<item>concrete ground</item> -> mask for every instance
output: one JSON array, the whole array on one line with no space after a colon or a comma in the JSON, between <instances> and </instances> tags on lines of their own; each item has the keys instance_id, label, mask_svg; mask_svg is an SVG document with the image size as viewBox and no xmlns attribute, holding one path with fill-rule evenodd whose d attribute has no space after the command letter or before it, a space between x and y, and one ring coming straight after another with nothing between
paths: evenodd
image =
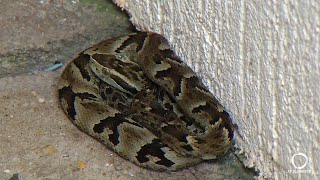
<instances>
[{"instance_id":1,"label":"concrete ground","mask_svg":"<svg viewBox=\"0 0 320 180\"><path fill-rule=\"evenodd\" d=\"M100 143L77 129L67 118L59 107L57 100L57 89L56 85L61 69L54 71L43 71L57 62L65 64L72 56L96 43L109 37L131 33L132 27L128 21L128 17L109 1L105 0L36 0L32 1L26 0L13 1L7 0L0 0L0 179L20 179L24 180L33 179L177 179L253 179L254 174L251 170L244 168L233 152L215 161L202 163L184 170L172 173L155 172L137 166L123 159Z\"/></svg>"}]
</instances>

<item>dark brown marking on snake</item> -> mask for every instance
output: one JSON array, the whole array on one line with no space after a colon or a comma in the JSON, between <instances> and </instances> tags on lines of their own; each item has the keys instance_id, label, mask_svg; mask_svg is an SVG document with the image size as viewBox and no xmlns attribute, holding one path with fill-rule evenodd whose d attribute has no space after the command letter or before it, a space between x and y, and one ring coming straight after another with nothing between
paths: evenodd
<instances>
[{"instance_id":1,"label":"dark brown marking on snake","mask_svg":"<svg viewBox=\"0 0 320 180\"><path fill-rule=\"evenodd\" d=\"M106 85L102 87L100 85L100 94L102 98L102 99L107 100L108 100L109 95L114 93L114 89L110 87L109 87Z\"/></svg>"},{"instance_id":2,"label":"dark brown marking on snake","mask_svg":"<svg viewBox=\"0 0 320 180\"><path fill-rule=\"evenodd\" d=\"M211 110L210 105L209 106L207 102L205 105L199 105L199 106L192 109L192 113L199 113L205 111Z\"/></svg>"},{"instance_id":3,"label":"dark brown marking on snake","mask_svg":"<svg viewBox=\"0 0 320 180\"><path fill-rule=\"evenodd\" d=\"M59 99L64 99L68 105L66 110L69 117L74 121L75 119L76 113L74 105L75 97L76 97L74 92L73 92L71 87L67 86L62 88L58 90L59 94Z\"/></svg>"},{"instance_id":4,"label":"dark brown marking on snake","mask_svg":"<svg viewBox=\"0 0 320 180\"><path fill-rule=\"evenodd\" d=\"M188 87L196 88L201 90L207 93L210 93L208 89L203 85L199 79L200 78L198 78L194 76L193 76L189 78L187 78L185 79Z\"/></svg>"},{"instance_id":5,"label":"dark brown marking on snake","mask_svg":"<svg viewBox=\"0 0 320 180\"><path fill-rule=\"evenodd\" d=\"M188 142L186 138L187 136L188 135L180 131L173 125L168 125L164 127L162 127L162 131L167 133L168 134L169 134L177 139L181 142L189 143Z\"/></svg>"},{"instance_id":6,"label":"dark brown marking on snake","mask_svg":"<svg viewBox=\"0 0 320 180\"><path fill-rule=\"evenodd\" d=\"M138 33L134 35L130 35L129 34L128 39L125 40L120 47L115 50L115 52L120 53L121 53L122 50L126 49L126 47L132 45L134 43L138 45L136 49L136 52L140 51L142 48L144 44L143 43L146 37L147 37L147 33Z\"/></svg>"},{"instance_id":7,"label":"dark brown marking on snake","mask_svg":"<svg viewBox=\"0 0 320 180\"><path fill-rule=\"evenodd\" d=\"M118 129L119 124L120 124L126 121L125 120L124 117L120 114L121 115L117 114L116 115L115 117L109 117L105 119L99 121L101 122L93 127L93 131L100 134L101 133L103 133L105 128L107 128L112 131L112 134L109 134L109 138L110 142L111 142L115 145L119 144L119 133L117 127Z\"/></svg>"},{"instance_id":8,"label":"dark brown marking on snake","mask_svg":"<svg viewBox=\"0 0 320 180\"><path fill-rule=\"evenodd\" d=\"M202 139L198 138L194 138L196 139L198 144L202 144L207 142L206 141Z\"/></svg>"},{"instance_id":9,"label":"dark brown marking on snake","mask_svg":"<svg viewBox=\"0 0 320 180\"><path fill-rule=\"evenodd\" d=\"M158 108L153 108L149 111L152 113L160 116L165 116L168 112L164 109L160 107Z\"/></svg>"},{"instance_id":10,"label":"dark brown marking on snake","mask_svg":"<svg viewBox=\"0 0 320 180\"><path fill-rule=\"evenodd\" d=\"M154 56L153 61L157 64L161 64L163 61L163 57L160 56L162 55L157 54L155 55Z\"/></svg>"},{"instance_id":11,"label":"dark brown marking on snake","mask_svg":"<svg viewBox=\"0 0 320 180\"><path fill-rule=\"evenodd\" d=\"M110 74L108 73L109 69L112 69L121 74L125 76L129 76L128 72L126 71L125 70L132 64L123 62L122 61L117 59L115 55L96 54L92 55L93 56L91 57L101 65L105 67L103 70L105 74ZM131 76L133 74L132 72ZM124 68L125 66L126 68Z\"/></svg>"},{"instance_id":12,"label":"dark brown marking on snake","mask_svg":"<svg viewBox=\"0 0 320 180\"><path fill-rule=\"evenodd\" d=\"M127 101L125 98L126 97L121 96L123 95L117 92L115 92L112 97L111 100L114 102L123 102L123 103Z\"/></svg>"},{"instance_id":13,"label":"dark brown marking on snake","mask_svg":"<svg viewBox=\"0 0 320 180\"><path fill-rule=\"evenodd\" d=\"M180 75L176 73L174 68L170 68L165 70L159 71L157 72L155 76L155 78L165 80L165 78L168 78L172 80L173 81L173 85L171 86L173 86L172 90L173 88L173 95L175 96L179 96L179 93L181 93L181 79Z\"/></svg>"},{"instance_id":14,"label":"dark brown marking on snake","mask_svg":"<svg viewBox=\"0 0 320 180\"><path fill-rule=\"evenodd\" d=\"M185 145L181 146L182 148L190 152L194 150L192 147L193 146L188 145Z\"/></svg>"},{"instance_id":15,"label":"dark brown marking on snake","mask_svg":"<svg viewBox=\"0 0 320 180\"><path fill-rule=\"evenodd\" d=\"M186 125L186 126L190 126L194 124L195 120L194 118L188 118L185 116L181 116L180 119L187 124Z\"/></svg>"},{"instance_id":16,"label":"dark brown marking on snake","mask_svg":"<svg viewBox=\"0 0 320 180\"><path fill-rule=\"evenodd\" d=\"M82 100L87 99L91 100L95 100L98 98L94 95L86 92L84 93L76 93L76 96L80 98Z\"/></svg>"},{"instance_id":17,"label":"dark brown marking on snake","mask_svg":"<svg viewBox=\"0 0 320 180\"><path fill-rule=\"evenodd\" d=\"M176 102L172 96L167 93L166 94L169 99L171 103L172 102L176 103ZM180 84L180 86L181 86L181 85Z\"/></svg>"},{"instance_id":18,"label":"dark brown marking on snake","mask_svg":"<svg viewBox=\"0 0 320 180\"><path fill-rule=\"evenodd\" d=\"M222 126L228 129L229 134L228 135L228 136L231 140L233 137L233 125L231 121L230 115L225 111L221 112L219 114L222 120L223 120L222 122Z\"/></svg>"},{"instance_id":19,"label":"dark brown marking on snake","mask_svg":"<svg viewBox=\"0 0 320 180\"><path fill-rule=\"evenodd\" d=\"M114 91L114 89L110 87L106 87L106 89L105 87L103 92L106 94L112 94Z\"/></svg>"},{"instance_id":20,"label":"dark brown marking on snake","mask_svg":"<svg viewBox=\"0 0 320 180\"><path fill-rule=\"evenodd\" d=\"M107 128L112 131L112 134L109 134L109 140L116 146L118 143L119 145L119 137L118 126L123 123L128 123L142 128L143 127L138 124L133 122L131 122L126 119L124 114L120 113L119 113L112 117L108 117L102 120L100 120L100 123L94 125L93 130L94 132L99 134L104 132L104 129Z\"/></svg>"},{"instance_id":21,"label":"dark brown marking on snake","mask_svg":"<svg viewBox=\"0 0 320 180\"><path fill-rule=\"evenodd\" d=\"M145 112L144 113L143 111L139 113L145 117L147 117L149 114Z\"/></svg>"},{"instance_id":22,"label":"dark brown marking on snake","mask_svg":"<svg viewBox=\"0 0 320 180\"><path fill-rule=\"evenodd\" d=\"M84 54L82 53L84 52L80 53L78 57L74 60L74 64L76 65L80 72L82 77L88 81L92 80L91 79L91 78L86 67L87 64L90 59L90 56L86 54Z\"/></svg>"},{"instance_id":23,"label":"dark brown marking on snake","mask_svg":"<svg viewBox=\"0 0 320 180\"><path fill-rule=\"evenodd\" d=\"M139 91L138 90L131 86L124 80L120 78L117 76L111 74L110 77L119 85L124 89L133 94L135 94Z\"/></svg>"},{"instance_id":24,"label":"dark brown marking on snake","mask_svg":"<svg viewBox=\"0 0 320 180\"><path fill-rule=\"evenodd\" d=\"M124 111L122 112L127 111L128 111L129 108L126 104L120 103L117 104L117 109L120 111Z\"/></svg>"},{"instance_id":25,"label":"dark brown marking on snake","mask_svg":"<svg viewBox=\"0 0 320 180\"><path fill-rule=\"evenodd\" d=\"M97 97L91 94L87 93L77 93L73 92L72 88L69 86L67 86L62 88L58 90L59 94L59 98L62 99L66 100L67 105L68 103L67 113L69 117L73 120L75 120L76 113L74 105L75 98L77 97L81 99L81 100L86 99L88 99L93 100L97 98ZM63 94L63 96L60 95Z\"/></svg>"},{"instance_id":26,"label":"dark brown marking on snake","mask_svg":"<svg viewBox=\"0 0 320 180\"><path fill-rule=\"evenodd\" d=\"M221 117L219 112L216 110L217 111L212 111L210 115L211 115L212 119L211 118L210 124L214 124L219 121L220 117Z\"/></svg>"},{"instance_id":27,"label":"dark brown marking on snake","mask_svg":"<svg viewBox=\"0 0 320 180\"><path fill-rule=\"evenodd\" d=\"M178 56L174 54L175 53L171 50L169 49L165 49L163 50L159 50L159 53L160 51L162 57L167 58L168 58L179 63L180 65L182 62ZM163 60L164 59L160 60L163 61Z\"/></svg>"},{"instance_id":28,"label":"dark brown marking on snake","mask_svg":"<svg viewBox=\"0 0 320 180\"><path fill-rule=\"evenodd\" d=\"M161 89L156 86L157 88L158 89L159 89L156 96L161 102L163 102L165 97L166 93L165 91Z\"/></svg>"},{"instance_id":29,"label":"dark brown marking on snake","mask_svg":"<svg viewBox=\"0 0 320 180\"><path fill-rule=\"evenodd\" d=\"M91 55L92 58L100 64L104 66L107 66L108 67L112 65L112 63L117 62L117 57L116 59L115 55L105 54L95 54Z\"/></svg>"},{"instance_id":30,"label":"dark brown marking on snake","mask_svg":"<svg viewBox=\"0 0 320 180\"><path fill-rule=\"evenodd\" d=\"M138 76L139 73L142 74L142 71L140 67L136 64L132 63L124 62L116 58L115 55L96 54L95 54L91 56L94 59L102 66L104 66L103 71L106 74L111 74L107 71L111 71L109 70L112 69L126 77L130 77L130 79L135 79L133 80L139 81L140 80ZM137 72L135 73L130 73L132 72Z\"/></svg>"},{"instance_id":31,"label":"dark brown marking on snake","mask_svg":"<svg viewBox=\"0 0 320 180\"><path fill-rule=\"evenodd\" d=\"M170 167L174 165L175 163L166 158L165 155L164 150L163 152L162 148L167 147L158 139L154 139L152 142L141 147L140 151L137 152L137 156L136 157L140 164L141 162L142 164L147 162L150 161L149 157L147 156L151 156L159 158L161 160L156 161L155 163L166 167Z\"/></svg>"},{"instance_id":32,"label":"dark brown marking on snake","mask_svg":"<svg viewBox=\"0 0 320 180\"><path fill-rule=\"evenodd\" d=\"M218 110L211 105L213 104L207 103L204 105L200 105L192 110L192 113L208 113L208 114L211 118L210 124L214 124L219 121L219 120L221 116L220 117L220 112L218 112Z\"/></svg>"},{"instance_id":33,"label":"dark brown marking on snake","mask_svg":"<svg viewBox=\"0 0 320 180\"><path fill-rule=\"evenodd\" d=\"M167 110L172 111L173 111L173 107L172 104L168 103L165 103L164 106Z\"/></svg>"}]
</instances>

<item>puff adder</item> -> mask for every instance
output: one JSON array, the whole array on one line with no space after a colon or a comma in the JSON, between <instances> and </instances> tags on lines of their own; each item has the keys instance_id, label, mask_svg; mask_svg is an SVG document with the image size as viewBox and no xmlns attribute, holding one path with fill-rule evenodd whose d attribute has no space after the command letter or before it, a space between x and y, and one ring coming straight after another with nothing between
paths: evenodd
<instances>
[{"instance_id":1,"label":"puff adder","mask_svg":"<svg viewBox=\"0 0 320 180\"><path fill-rule=\"evenodd\" d=\"M162 171L175 171L197 163L201 161L213 159L225 153L230 146L233 135L232 123L228 114L216 99L207 89L192 70L185 63L181 61L169 47L165 38L158 34L141 32L122 37L109 39L82 52L66 66L58 83L58 91L60 103L63 110L72 122L82 131L92 136L123 157L140 166Z\"/></svg>"}]
</instances>

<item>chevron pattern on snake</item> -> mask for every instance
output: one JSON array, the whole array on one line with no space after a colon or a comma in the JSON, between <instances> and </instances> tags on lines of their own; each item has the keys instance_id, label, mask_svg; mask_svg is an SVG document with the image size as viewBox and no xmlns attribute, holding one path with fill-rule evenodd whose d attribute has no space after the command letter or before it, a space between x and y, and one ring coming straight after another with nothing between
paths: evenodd
<instances>
[{"instance_id":1,"label":"chevron pattern on snake","mask_svg":"<svg viewBox=\"0 0 320 180\"><path fill-rule=\"evenodd\" d=\"M66 66L58 83L58 90L60 105L67 116L79 129L98 140L119 155L140 166L161 171L175 171L206 160L214 159L223 154L229 149L233 136L232 122L229 115L215 98L202 83L191 68L186 65L169 47L167 40L159 34L153 33L140 32L121 37L108 39L82 52Z\"/></svg>"}]
</instances>

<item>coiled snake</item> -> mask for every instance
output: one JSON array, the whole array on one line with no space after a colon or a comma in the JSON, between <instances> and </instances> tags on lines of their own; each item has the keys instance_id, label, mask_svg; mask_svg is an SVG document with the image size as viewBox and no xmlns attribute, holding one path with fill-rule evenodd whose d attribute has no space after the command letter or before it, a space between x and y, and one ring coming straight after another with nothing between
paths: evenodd
<instances>
[{"instance_id":1,"label":"coiled snake","mask_svg":"<svg viewBox=\"0 0 320 180\"><path fill-rule=\"evenodd\" d=\"M230 146L233 135L232 123L228 114L220 104L197 77L195 73L171 51L165 38L158 34L141 32L118 38L113 38L100 43L82 52L66 66L58 83L59 88L58 93L61 106L64 111L71 120L79 129L92 136L123 157L138 165L156 170L173 171L189 166L204 160L213 159L225 153Z\"/></svg>"}]
</instances>

